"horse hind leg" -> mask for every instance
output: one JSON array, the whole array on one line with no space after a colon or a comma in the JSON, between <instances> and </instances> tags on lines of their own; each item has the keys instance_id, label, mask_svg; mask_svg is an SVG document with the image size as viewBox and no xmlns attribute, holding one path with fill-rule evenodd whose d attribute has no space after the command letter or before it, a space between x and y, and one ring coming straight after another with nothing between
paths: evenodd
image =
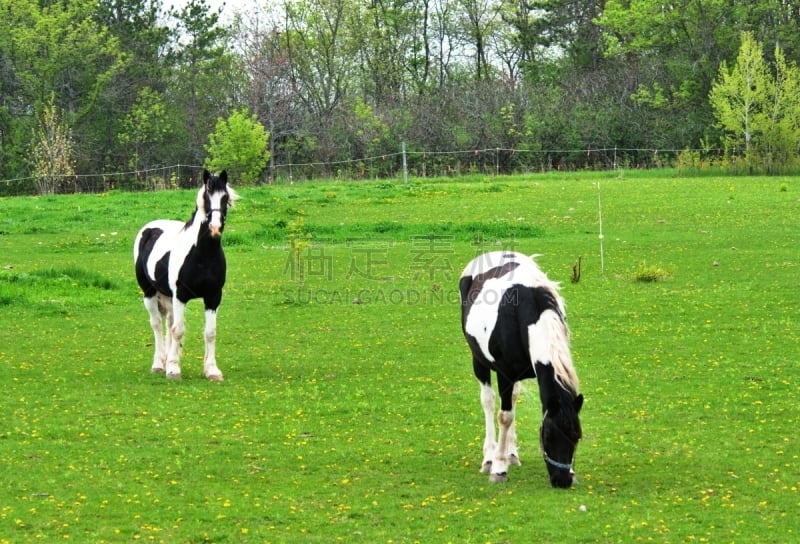
<instances>
[{"instance_id":1,"label":"horse hind leg","mask_svg":"<svg viewBox=\"0 0 800 544\"><path fill-rule=\"evenodd\" d=\"M172 330L173 323L172 304L171 298L167 296L159 294L158 297L158 308L162 319L166 325L165 330L165 362L166 360L166 354L169 353L173 339Z\"/></svg>"},{"instance_id":2,"label":"horse hind leg","mask_svg":"<svg viewBox=\"0 0 800 544\"><path fill-rule=\"evenodd\" d=\"M494 393L491 387L491 383L481 382L480 387L480 397L485 419L485 435L483 447L483 459L480 472L489 473L492 467L492 463L497 445L495 440L496 434L494 423L494 417L495 402Z\"/></svg>"},{"instance_id":3,"label":"horse hind leg","mask_svg":"<svg viewBox=\"0 0 800 544\"><path fill-rule=\"evenodd\" d=\"M153 362L151 368L151 373L160 373L165 371L167 347L164 331L163 315L157 296L143 298L144 305L148 312L150 324L154 335L154 351Z\"/></svg>"},{"instance_id":4,"label":"horse hind leg","mask_svg":"<svg viewBox=\"0 0 800 544\"><path fill-rule=\"evenodd\" d=\"M519 466L521 465L517 448L516 421L516 410L517 400L520 394L521 382L515 382L512 393L512 420L508 434L508 461L510 465Z\"/></svg>"},{"instance_id":5,"label":"horse hind leg","mask_svg":"<svg viewBox=\"0 0 800 544\"><path fill-rule=\"evenodd\" d=\"M169 337L166 361L166 377L169 379L181 379L180 358L182 345L185 334L185 304L177 299L167 302L165 297L164 302L165 307L167 308Z\"/></svg>"}]
</instances>

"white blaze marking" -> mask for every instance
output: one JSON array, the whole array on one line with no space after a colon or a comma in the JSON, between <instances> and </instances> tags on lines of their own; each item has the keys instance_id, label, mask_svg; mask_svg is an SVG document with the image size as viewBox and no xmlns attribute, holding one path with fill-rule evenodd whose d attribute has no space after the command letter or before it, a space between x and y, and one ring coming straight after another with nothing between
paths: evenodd
<instances>
[{"instance_id":1,"label":"white blaze marking","mask_svg":"<svg viewBox=\"0 0 800 544\"><path fill-rule=\"evenodd\" d=\"M215 192L209 196L211 210L213 210L210 215L209 222L209 227L222 228L222 218L221 209L222 199L225 193L223 192Z\"/></svg>"}]
</instances>

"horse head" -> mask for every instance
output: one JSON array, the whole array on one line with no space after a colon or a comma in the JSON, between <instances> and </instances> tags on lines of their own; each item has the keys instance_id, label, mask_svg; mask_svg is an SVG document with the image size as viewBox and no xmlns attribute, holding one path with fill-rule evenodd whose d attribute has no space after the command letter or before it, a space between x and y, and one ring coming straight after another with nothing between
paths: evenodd
<instances>
[{"instance_id":1,"label":"horse head","mask_svg":"<svg viewBox=\"0 0 800 544\"><path fill-rule=\"evenodd\" d=\"M576 394L556 381L552 373L552 368L548 365L542 368L551 369L550 375L540 376L540 391L542 395L544 413L540 431L540 444L544 461L553 487L564 488L570 488L576 481L573 467L575 453L578 443L582 436L580 421L578 415L582 407L584 398L582 394ZM543 382L549 384L542 387Z\"/></svg>"},{"instance_id":2,"label":"horse head","mask_svg":"<svg viewBox=\"0 0 800 544\"><path fill-rule=\"evenodd\" d=\"M235 202L240 196L229 186L227 172L223 170L220 174L211 174L208 170L204 170L203 177L203 187L198 193L197 205L199 210L205 217L211 237L217 240L221 237L224 227L228 206L233 207Z\"/></svg>"}]
</instances>

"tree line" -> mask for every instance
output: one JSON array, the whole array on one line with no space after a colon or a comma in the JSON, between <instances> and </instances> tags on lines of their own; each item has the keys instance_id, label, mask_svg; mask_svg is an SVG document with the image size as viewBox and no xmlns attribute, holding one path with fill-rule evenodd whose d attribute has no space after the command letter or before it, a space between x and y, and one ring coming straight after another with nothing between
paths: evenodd
<instances>
[{"instance_id":1,"label":"tree line","mask_svg":"<svg viewBox=\"0 0 800 544\"><path fill-rule=\"evenodd\" d=\"M498 149L493 161L498 171L609 167L610 155L575 150L620 149L612 161L647 166L655 161L652 149L681 149L673 161L699 168L712 164L748 172L786 172L798 167L800 124L798 60L800 53L800 2L789 0L405 0L269 0L225 20L203 0L188 0L176 9L159 0L0 0L0 179L38 179L40 192L55 192L66 174L131 171L171 164L214 165L246 155L249 163L240 167L247 182L263 182L282 174L279 165L296 165L292 175L382 176L397 172L396 160L362 162L363 157L396 157L402 141L410 153L430 153L423 164L427 174L469 167L474 160L435 153L449 150ZM540 152L534 162L515 149Z\"/></svg>"}]
</instances>

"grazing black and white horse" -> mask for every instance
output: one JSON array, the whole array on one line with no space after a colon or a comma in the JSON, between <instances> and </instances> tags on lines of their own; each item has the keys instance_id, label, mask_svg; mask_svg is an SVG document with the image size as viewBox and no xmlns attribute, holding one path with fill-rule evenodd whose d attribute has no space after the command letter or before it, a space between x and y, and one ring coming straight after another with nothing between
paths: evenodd
<instances>
[{"instance_id":1,"label":"grazing black and white horse","mask_svg":"<svg viewBox=\"0 0 800 544\"><path fill-rule=\"evenodd\" d=\"M238 196L228 184L226 171L214 176L206 170L203 174L203 186L197 193L195 210L188 222L169 220L155 220L145 225L137 234L133 250L137 281L143 292L144 305L148 312L155 339L155 351L151 371L155 373L166 372L167 378L180 378L181 373L179 361L185 330L185 307L190 299L202 298L205 305L205 341L204 374L210 380L221 381L223 376L216 362L215 346L216 334L216 315L226 277L226 262L221 243L228 206L232 207Z\"/></svg>"},{"instance_id":2,"label":"grazing black and white horse","mask_svg":"<svg viewBox=\"0 0 800 544\"><path fill-rule=\"evenodd\" d=\"M578 380L571 358L564 303L558 291L558 284L549 280L530 257L517 252L497 251L478 256L467 265L460 278L460 291L462 306L462 329L472 353L474 374L480 383L480 397L484 412L486 432L483 447L482 472L490 472L490 482L506 481L509 465L520 465L517 450L515 424L515 404L519 394L521 380L534 378L538 380L543 416L540 432L540 444L552 486L566 488L574 483L573 458L582 432L578 415L583 403ZM498 414L499 434L496 440L494 421L495 399L491 384L491 371L496 373L501 406Z\"/></svg>"}]
</instances>

